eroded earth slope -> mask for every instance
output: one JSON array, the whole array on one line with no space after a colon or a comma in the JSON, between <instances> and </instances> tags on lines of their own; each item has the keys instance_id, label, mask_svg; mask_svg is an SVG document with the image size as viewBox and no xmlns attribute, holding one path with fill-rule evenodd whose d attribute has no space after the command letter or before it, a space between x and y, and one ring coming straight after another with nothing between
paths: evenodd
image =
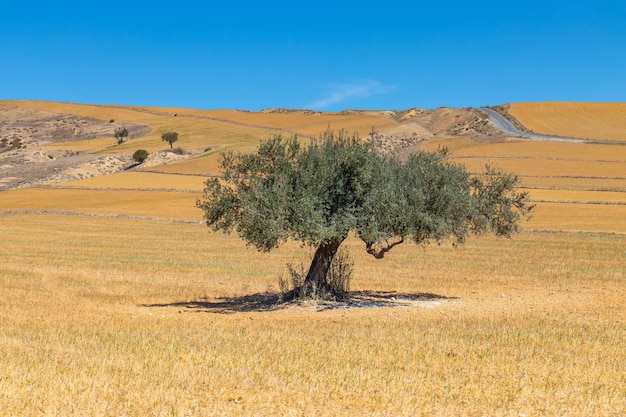
<instances>
[{"instance_id":1,"label":"eroded earth slope","mask_svg":"<svg viewBox=\"0 0 626 417\"><path fill-rule=\"evenodd\" d=\"M104 175L122 170L132 161L130 155L110 156L98 156L89 153L50 148L45 145L63 142L109 137L113 138L115 129L121 127L127 128L130 138L143 136L151 131L150 127L112 121L107 121L73 115L55 113L34 109L0 105L0 189L16 188L58 180L66 178L63 174L70 170L80 168L84 176Z\"/></svg>"}]
</instances>

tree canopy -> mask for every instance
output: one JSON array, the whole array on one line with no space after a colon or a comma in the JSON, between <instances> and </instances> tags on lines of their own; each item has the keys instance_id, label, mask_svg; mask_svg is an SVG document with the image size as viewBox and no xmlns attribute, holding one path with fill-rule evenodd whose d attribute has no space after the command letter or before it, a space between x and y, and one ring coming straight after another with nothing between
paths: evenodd
<instances>
[{"instance_id":1,"label":"tree canopy","mask_svg":"<svg viewBox=\"0 0 626 417\"><path fill-rule=\"evenodd\" d=\"M173 147L173 143L177 141L178 139L178 133L176 132L171 131L165 133L161 135L162 140L169 143L171 148Z\"/></svg>"},{"instance_id":2,"label":"tree canopy","mask_svg":"<svg viewBox=\"0 0 626 417\"><path fill-rule=\"evenodd\" d=\"M127 129L123 127L119 127L115 129L114 133L114 137L115 137L118 144L122 144L124 142L125 138L129 136L129 133Z\"/></svg>"},{"instance_id":3,"label":"tree canopy","mask_svg":"<svg viewBox=\"0 0 626 417\"><path fill-rule=\"evenodd\" d=\"M263 251L270 251L289 239L314 247L315 253L300 293L315 295L330 290L326 278L333 259L341 244L352 231L364 242L366 252L379 259L395 246L408 240L423 245L450 237L456 243L463 243L467 235L492 232L499 236L509 236L518 231L520 219L531 211L526 193L517 192L518 177L487 167L485 175L471 176L464 167L447 160L445 152L433 153L419 152L409 156L405 161L380 153L372 143L341 132L328 131L307 145L301 144L297 137L284 138L278 135L262 143L255 154L225 152L220 160L224 178L207 180L203 197L196 203L204 212L207 226L229 233L234 230L248 243Z\"/></svg>"},{"instance_id":4,"label":"tree canopy","mask_svg":"<svg viewBox=\"0 0 626 417\"><path fill-rule=\"evenodd\" d=\"M132 157L134 161L140 164L144 162L148 157L149 156L149 152L147 150L143 149L138 149L140 150L135 151Z\"/></svg>"}]
</instances>

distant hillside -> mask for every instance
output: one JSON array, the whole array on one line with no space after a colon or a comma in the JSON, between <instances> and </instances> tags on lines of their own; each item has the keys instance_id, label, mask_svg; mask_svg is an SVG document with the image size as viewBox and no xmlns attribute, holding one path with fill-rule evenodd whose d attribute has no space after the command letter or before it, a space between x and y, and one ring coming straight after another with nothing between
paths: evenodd
<instances>
[{"instance_id":1,"label":"distant hillside","mask_svg":"<svg viewBox=\"0 0 626 417\"><path fill-rule=\"evenodd\" d=\"M487 164L517 175L537 206L533 220L524 227L535 230L626 232L626 175L625 121L626 104L558 103L526 103L498 106L500 113L510 112L526 126L540 133L615 141L614 145L530 140L509 136L498 130L485 113L473 108L453 108L389 110L348 110L341 112L316 112L304 109L269 109L259 112L78 104L32 101L0 101L0 212L14 211L79 213L89 215L115 215L200 222L202 212L194 206L208 176L220 175L220 154L224 151L254 151L260 142L278 133L288 135L295 133L305 141L317 136L325 129L345 129L366 139L372 132L384 151L403 157L418 150L435 151L442 147L448 148L451 161L465 166L471 174L481 174ZM160 137L166 131L178 131L179 139L172 150ZM118 127L126 127L130 137L122 144L118 144L112 132ZM136 165L131 156L141 148L151 153L144 163Z\"/></svg>"},{"instance_id":2,"label":"distant hillside","mask_svg":"<svg viewBox=\"0 0 626 417\"><path fill-rule=\"evenodd\" d=\"M350 110L336 113L305 110L273 109L257 112L230 110L207 110L106 105L93 105L32 101L0 101L0 189L6 189L71 181L120 172L132 168L131 154L138 149L144 149L152 154L149 161L131 169L174 174L199 175L213 175L218 173L218 155L222 150L231 149L247 151L254 150L260 141L278 133L287 135L296 134L302 138L316 137L329 127L334 130L345 129L349 134L358 133L363 139L374 132L385 151L407 153L419 148L423 142L442 137L466 137L479 140L498 140L499 133L489 123L484 114L474 109L441 108L434 110L372 111ZM177 154L172 153L161 139L161 134L167 131L175 131L179 133ZM126 127L130 137L122 144L118 144L112 135L117 127Z\"/></svg>"},{"instance_id":3,"label":"distant hillside","mask_svg":"<svg viewBox=\"0 0 626 417\"><path fill-rule=\"evenodd\" d=\"M590 139L613 140L626 141L626 103L587 103L565 102L544 102L542 103L515 103L508 106L509 113L526 127L536 133L551 135Z\"/></svg>"}]
</instances>

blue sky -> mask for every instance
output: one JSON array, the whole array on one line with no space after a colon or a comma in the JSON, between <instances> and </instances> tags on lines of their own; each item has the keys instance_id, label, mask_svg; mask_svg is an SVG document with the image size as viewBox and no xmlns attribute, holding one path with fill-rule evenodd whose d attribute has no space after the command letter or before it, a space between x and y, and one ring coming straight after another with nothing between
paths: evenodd
<instances>
[{"instance_id":1,"label":"blue sky","mask_svg":"<svg viewBox=\"0 0 626 417\"><path fill-rule=\"evenodd\" d=\"M529 101L626 101L626 1L531 1L381 1L235 2L143 2L123 1L93 2L60 0L41 2L4 1L0 6L0 99L28 99L87 103L257 110L270 107L311 108L322 110L434 108L440 106L467 107Z\"/></svg>"}]
</instances>

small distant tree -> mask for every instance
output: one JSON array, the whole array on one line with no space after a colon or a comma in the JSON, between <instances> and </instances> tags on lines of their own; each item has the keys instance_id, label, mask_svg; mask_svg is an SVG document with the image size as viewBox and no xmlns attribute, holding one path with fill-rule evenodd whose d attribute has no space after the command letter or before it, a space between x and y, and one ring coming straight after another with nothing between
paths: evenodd
<instances>
[{"instance_id":1,"label":"small distant tree","mask_svg":"<svg viewBox=\"0 0 626 417\"><path fill-rule=\"evenodd\" d=\"M162 140L169 143L170 145L170 149L174 148L173 147L173 143L177 141L178 139L178 133L176 132L171 131L165 133L161 135Z\"/></svg>"},{"instance_id":2,"label":"small distant tree","mask_svg":"<svg viewBox=\"0 0 626 417\"><path fill-rule=\"evenodd\" d=\"M483 176L470 176L464 167L448 160L444 152L415 154L402 161L377 151L373 144L345 134L327 131L317 140L303 147L295 136L286 140L279 135L261 144L256 154L224 153L220 162L224 177L207 180L203 198L196 203L204 212L206 223L215 230L229 231L236 230L240 237L261 251L270 251L289 239L297 240L316 249L301 287L294 290L293 294L316 297L334 293L328 279L332 263L343 241L352 231L364 242L366 252L379 259L396 246L408 240L420 245L442 241L450 236L455 243L462 244L467 235L492 232L499 236L509 236L518 231L519 220L531 212L526 193L517 192L517 177L488 167Z\"/></svg>"},{"instance_id":3,"label":"small distant tree","mask_svg":"<svg viewBox=\"0 0 626 417\"><path fill-rule=\"evenodd\" d=\"M129 135L129 133L127 129L123 127L120 127L115 129L114 133L114 137L115 137L118 144L122 144L124 141Z\"/></svg>"},{"instance_id":4,"label":"small distant tree","mask_svg":"<svg viewBox=\"0 0 626 417\"><path fill-rule=\"evenodd\" d=\"M139 150L135 151L132 157L134 161L140 164L144 162L148 157L150 153L146 150L142 149Z\"/></svg>"}]
</instances>

